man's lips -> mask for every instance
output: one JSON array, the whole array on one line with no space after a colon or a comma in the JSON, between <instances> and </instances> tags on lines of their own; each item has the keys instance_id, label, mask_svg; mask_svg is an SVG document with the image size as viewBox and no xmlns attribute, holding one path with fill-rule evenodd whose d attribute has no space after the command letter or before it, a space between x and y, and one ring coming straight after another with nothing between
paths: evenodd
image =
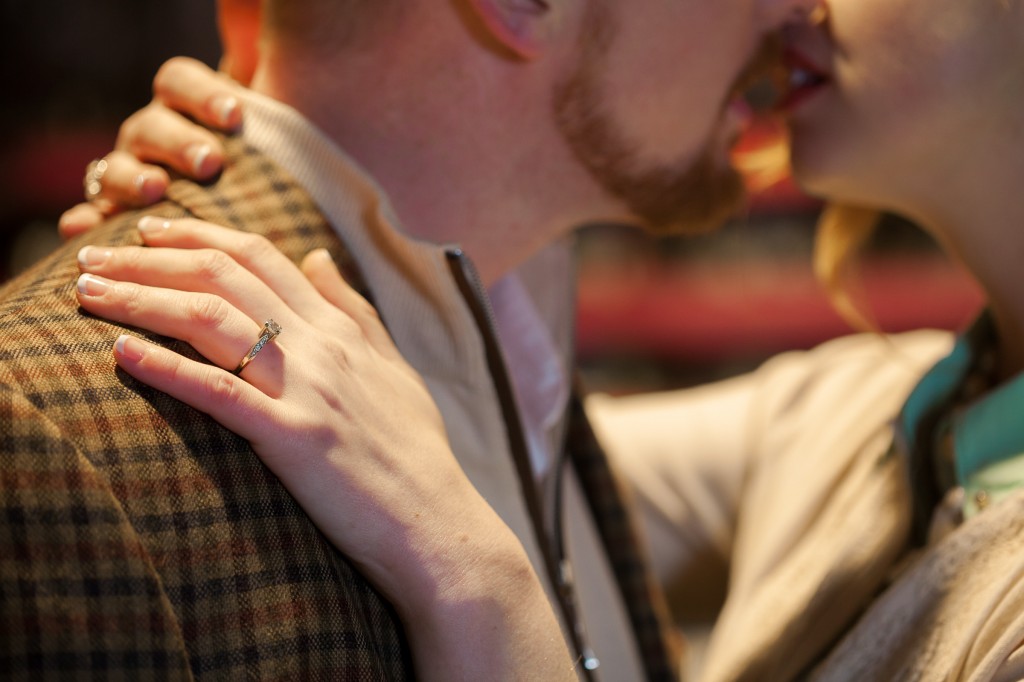
<instances>
[{"instance_id":1,"label":"man's lips","mask_svg":"<svg viewBox=\"0 0 1024 682\"><path fill-rule=\"evenodd\" d=\"M742 95L738 94L729 101L726 108L725 115L726 121L737 131L741 133L745 131L750 125L754 117L754 112L752 108Z\"/></svg>"},{"instance_id":2,"label":"man's lips","mask_svg":"<svg viewBox=\"0 0 1024 682\"><path fill-rule=\"evenodd\" d=\"M786 112L791 111L803 101L818 91L830 82L830 76L800 53L790 47L783 52L783 64L785 68L786 80L781 89L783 93L776 106L779 111Z\"/></svg>"}]
</instances>

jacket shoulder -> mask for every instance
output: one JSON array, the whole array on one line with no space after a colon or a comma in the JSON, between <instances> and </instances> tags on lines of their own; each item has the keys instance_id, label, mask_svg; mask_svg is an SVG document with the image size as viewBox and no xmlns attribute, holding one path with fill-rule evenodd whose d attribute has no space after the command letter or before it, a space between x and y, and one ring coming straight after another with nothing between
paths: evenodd
<instances>
[{"instance_id":1,"label":"jacket shoulder","mask_svg":"<svg viewBox=\"0 0 1024 682\"><path fill-rule=\"evenodd\" d=\"M16 676L81 675L98 672L123 673L136 678L191 679L191 674L178 622L150 556L105 478L37 407L10 386L0 385L0 469L0 514L6 521L0 525L0 621L3 626L5 669ZM69 560L89 555L90 561Z\"/></svg>"},{"instance_id":2,"label":"jacket shoulder","mask_svg":"<svg viewBox=\"0 0 1024 682\"><path fill-rule=\"evenodd\" d=\"M6 576L23 576L19 588L37 596L50 590L48 571L63 572L73 584L58 589L101 590L74 608L95 663L151 655L168 658L163 650L145 649L140 639L120 643L103 635L108 612L120 615L117 590L142 591L151 601L162 592L184 643L180 648L192 674L232 678L329 677L341 670L368 679L405 679L412 671L396 613L328 541L242 439L190 407L140 383L116 368L111 347L126 327L91 316L79 308L75 294L78 249L85 244L138 244L137 212L115 218L84 237L64 245L0 291L0 386L0 435L4 473L0 535L19 548L54 548L44 561L33 554L21 564L4 564ZM38 665L60 666L67 646L58 618L34 651L43 653ZM173 218L198 214L190 204L173 200L144 212ZM112 563L90 545L94 539L125 555L128 569ZM203 361L187 344L149 334L151 341ZM59 489L42 508L35 498L47 484ZM70 602L62 596L50 608L67 610ZM37 518L27 530L18 518Z\"/></svg>"}]
</instances>

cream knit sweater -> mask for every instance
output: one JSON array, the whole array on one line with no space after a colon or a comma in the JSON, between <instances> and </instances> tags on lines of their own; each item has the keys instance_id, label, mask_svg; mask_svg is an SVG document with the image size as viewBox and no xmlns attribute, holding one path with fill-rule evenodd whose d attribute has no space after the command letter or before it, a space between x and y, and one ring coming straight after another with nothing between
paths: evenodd
<instances>
[{"instance_id":1,"label":"cream knit sweater","mask_svg":"<svg viewBox=\"0 0 1024 682\"><path fill-rule=\"evenodd\" d=\"M666 583L728 565L728 597L711 635L701 679L708 681L743 680L784 681L806 674L821 680L1024 680L1024 492L992 506L923 550L907 555L905 540L909 524L909 491L903 459L890 451L893 421L920 376L952 347L949 334L918 332L894 337L890 343L872 334L840 339L812 351L779 356L751 375L694 390L624 399L594 397L587 407L609 450L635 486L652 545L655 568Z\"/></svg>"}]
</instances>

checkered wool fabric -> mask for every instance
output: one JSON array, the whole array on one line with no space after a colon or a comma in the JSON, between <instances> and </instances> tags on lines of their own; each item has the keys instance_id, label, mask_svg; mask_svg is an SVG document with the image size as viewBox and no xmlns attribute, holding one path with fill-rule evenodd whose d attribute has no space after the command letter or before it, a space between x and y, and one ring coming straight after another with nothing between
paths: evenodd
<instances>
[{"instance_id":1,"label":"checkered wool fabric","mask_svg":"<svg viewBox=\"0 0 1024 682\"><path fill-rule=\"evenodd\" d=\"M116 370L110 349L123 327L85 314L75 303L76 251L84 244L137 244L137 214L126 214L64 247L0 291L0 535L0 679L105 679L400 680L413 677L407 649L395 612L325 539L244 441L192 409ZM168 201L145 214L197 218L264 234L294 261L315 248L326 247L354 286L364 290L356 266L306 193L267 158L236 140L228 140L228 165L217 184L207 187L180 180L171 185ZM665 635L659 593L646 572L619 488L577 402L573 404L571 450L635 626L649 680L674 679L675 653ZM186 345L148 334L151 340L196 357Z\"/></svg>"},{"instance_id":2,"label":"checkered wool fabric","mask_svg":"<svg viewBox=\"0 0 1024 682\"><path fill-rule=\"evenodd\" d=\"M78 241L68 244L0 291L0 508L0 679L104 679L399 680L412 677L407 651L395 612L326 540L244 441L190 408L115 371L111 346L123 328L81 312L74 297ZM170 217L189 215L264 234L296 261L313 248L327 247L340 265L351 264L348 255L307 195L275 165L238 141L229 142L229 163L220 181L208 188L180 180L171 186L168 202L145 212ZM138 244L135 213L116 218L86 237L89 243ZM191 352L181 343L150 337L182 352Z\"/></svg>"}]
</instances>

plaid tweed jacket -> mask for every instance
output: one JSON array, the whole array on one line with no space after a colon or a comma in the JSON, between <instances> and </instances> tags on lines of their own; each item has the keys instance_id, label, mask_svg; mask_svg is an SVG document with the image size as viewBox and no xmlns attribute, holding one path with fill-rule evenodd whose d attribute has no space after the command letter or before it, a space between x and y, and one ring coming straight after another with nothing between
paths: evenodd
<instances>
[{"instance_id":1,"label":"plaid tweed jacket","mask_svg":"<svg viewBox=\"0 0 1024 682\"><path fill-rule=\"evenodd\" d=\"M89 677L141 679L306 679L399 680L412 677L411 662L395 612L326 540L243 440L189 407L139 383L116 368L110 348L122 328L84 313L75 302L76 250L86 242L76 239L0 290L0 536L0 677L18 679ZM307 194L268 158L232 139L225 171L215 185L204 187L181 179L171 185L166 202L145 212L168 217L191 216L264 234L294 261L315 248L326 247L357 289L361 281L350 256ZM591 501L604 537L622 558L612 561L639 634L650 679L673 679L674 657L661 628L662 606L637 554L621 501L593 441L584 442L588 475L580 475L587 489L604 488ZM139 244L134 226L140 213L117 216L85 238L90 243ZM149 339L195 357L187 345L151 335Z\"/></svg>"}]
</instances>

